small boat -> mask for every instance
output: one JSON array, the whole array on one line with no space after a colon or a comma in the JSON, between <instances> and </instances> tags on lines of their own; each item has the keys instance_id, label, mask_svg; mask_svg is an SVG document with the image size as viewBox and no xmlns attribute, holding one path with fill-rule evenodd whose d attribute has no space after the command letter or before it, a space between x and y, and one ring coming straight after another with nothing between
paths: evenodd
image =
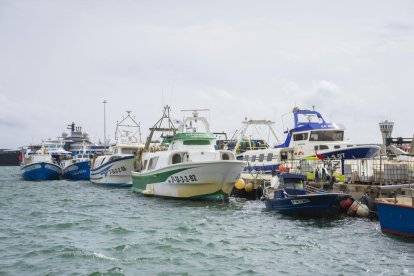
<instances>
[{"instance_id":1,"label":"small boat","mask_svg":"<svg viewBox=\"0 0 414 276\"><path fill-rule=\"evenodd\" d=\"M349 197L347 194L339 193L330 193L305 185L306 176L298 174L284 173L279 176L280 185L273 187L267 187L265 191L265 196L264 200L267 209L288 215L293 215L307 217L327 217L339 215L341 211L340 202Z\"/></svg>"},{"instance_id":2,"label":"small boat","mask_svg":"<svg viewBox=\"0 0 414 276\"><path fill-rule=\"evenodd\" d=\"M37 181L48 180L55 180L59 179L62 173L62 169L54 159L51 154L49 154L45 147L43 142L41 149L33 152L29 150L24 154L22 154L22 161L20 169L22 178L25 180Z\"/></svg>"},{"instance_id":3,"label":"small boat","mask_svg":"<svg viewBox=\"0 0 414 276\"><path fill-rule=\"evenodd\" d=\"M153 127L144 149L137 157L137 170L132 172L133 185L131 190L144 195L180 199L219 201L227 201L234 185L238 180L245 165L244 161L235 160L235 155L229 150L215 150L215 135L209 131L209 124L206 118L198 115L199 110L191 110L193 115L184 119L176 134L172 122L168 128L161 128L162 119ZM174 133L170 136L164 136L168 142L168 148L156 151L151 150L150 143L155 131L171 130L174 129ZM169 109L167 105L162 118L169 118ZM201 124L200 128L195 126Z\"/></svg>"},{"instance_id":4,"label":"small boat","mask_svg":"<svg viewBox=\"0 0 414 276\"><path fill-rule=\"evenodd\" d=\"M409 188L411 192L411 195L399 195L392 198L377 198L376 201L377 211L379 219L382 233L383 232L405 237L414 238L414 184L405 184L401 185L378 186L379 190L392 189Z\"/></svg>"},{"instance_id":5,"label":"small boat","mask_svg":"<svg viewBox=\"0 0 414 276\"><path fill-rule=\"evenodd\" d=\"M140 126L130 114L131 112L127 110L127 116L122 119L117 125L116 130L116 144L112 146L110 154L106 154L93 159L92 162L92 167L90 175L90 179L93 183L105 186L118 187L131 187L132 184L131 173L134 169L134 159L137 153L143 146L141 141ZM130 129L134 128L134 133L124 128Z\"/></svg>"},{"instance_id":6,"label":"small boat","mask_svg":"<svg viewBox=\"0 0 414 276\"><path fill-rule=\"evenodd\" d=\"M83 152L77 154L70 159L61 161L62 173L62 177L66 179L73 180L90 180L90 167L91 163L89 154L85 151L87 150L87 145L84 141L83 146Z\"/></svg>"}]
</instances>

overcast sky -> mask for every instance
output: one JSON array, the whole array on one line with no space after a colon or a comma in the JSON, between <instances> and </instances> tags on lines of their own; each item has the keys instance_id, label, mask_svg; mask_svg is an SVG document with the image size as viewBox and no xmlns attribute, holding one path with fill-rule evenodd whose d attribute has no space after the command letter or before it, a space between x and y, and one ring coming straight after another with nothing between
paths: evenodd
<instances>
[{"instance_id":1,"label":"overcast sky","mask_svg":"<svg viewBox=\"0 0 414 276\"><path fill-rule=\"evenodd\" d=\"M414 101L414 1L239 1L210 1L69 0L0 0L0 148L15 147L59 136L72 121L82 126L96 142L103 134L103 99L107 100L107 132L113 140L116 121L120 119L126 110L132 110L141 123L144 134L160 118L163 104L171 105L174 117L182 119L181 109L208 108L212 131L233 131L240 128L243 118L272 119L279 133L288 126L290 116L281 117L295 106L311 109L314 105L328 120L343 124L347 127L346 137L357 143L377 143L381 141L378 123L386 119L395 121L394 136L411 137L414 133L413 105Z\"/></svg>"}]
</instances>

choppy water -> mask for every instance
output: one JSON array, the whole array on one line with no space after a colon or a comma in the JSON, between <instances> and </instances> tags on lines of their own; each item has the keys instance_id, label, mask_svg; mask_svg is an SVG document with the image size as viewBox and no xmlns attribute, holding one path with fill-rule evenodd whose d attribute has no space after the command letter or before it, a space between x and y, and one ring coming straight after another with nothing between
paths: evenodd
<instances>
[{"instance_id":1,"label":"choppy water","mask_svg":"<svg viewBox=\"0 0 414 276\"><path fill-rule=\"evenodd\" d=\"M380 232L378 223L363 219L347 218L336 220L304 220L288 218L265 210L261 201L218 203L194 202L143 197L125 189L109 189L96 186L88 182L51 181L45 182L25 182L19 179L17 167L0 167L0 275L227 275L275 275L279 274L296 275L414 275L414 242L385 235Z\"/></svg>"}]
</instances>

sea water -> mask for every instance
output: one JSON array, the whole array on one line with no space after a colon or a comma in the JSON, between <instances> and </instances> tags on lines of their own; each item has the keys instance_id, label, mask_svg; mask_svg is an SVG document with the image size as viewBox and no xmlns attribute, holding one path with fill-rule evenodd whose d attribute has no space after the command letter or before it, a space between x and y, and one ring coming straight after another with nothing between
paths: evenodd
<instances>
[{"instance_id":1,"label":"sea water","mask_svg":"<svg viewBox=\"0 0 414 276\"><path fill-rule=\"evenodd\" d=\"M377 221L347 217L333 220L291 218L266 210L263 201L243 201L232 199L226 203L198 202L145 197L134 193L129 189L103 188L86 181L75 182L67 180L35 182L21 180L18 167L0 167L0 275L279 275L414 275L414 242L382 234Z\"/></svg>"}]
</instances>

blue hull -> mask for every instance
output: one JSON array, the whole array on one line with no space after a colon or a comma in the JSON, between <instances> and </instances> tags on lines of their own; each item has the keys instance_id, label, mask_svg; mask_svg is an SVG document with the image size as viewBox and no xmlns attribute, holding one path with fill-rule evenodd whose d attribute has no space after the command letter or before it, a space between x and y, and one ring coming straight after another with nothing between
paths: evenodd
<instances>
[{"instance_id":1,"label":"blue hull","mask_svg":"<svg viewBox=\"0 0 414 276\"><path fill-rule=\"evenodd\" d=\"M307 217L328 217L338 215L340 214L340 208L339 203L341 199L346 195L343 194L314 194L310 195L306 195L290 196L286 198L278 199L265 199L266 208L269 210L276 211L283 214L300 216Z\"/></svg>"},{"instance_id":2,"label":"blue hull","mask_svg":"<svg viewBox=\"0 0 414 276\"><path fill-rule=\"evenodd\" d=\"M71 180L89 180L90 178L90 166L91 162L89 161L81 161L73 164L63 169L63 178Z\"/></svg>"},{"instance_id":3,"label":"blue hull","mask_svg":"<svg viewBox=\"0 0 414 276\"><path fill-rule=\"evenodd\" d=\"M342 149L336 151L332 151L325 153L320 153L324 158L343 159L347 160L354 159L374 158L378 153L379 152L379 148L378 147L366 146L367 147L363 147Z\"/></svg>"},{"instance_id":4,"label":"blue hull","mask_svg":"<svg viewBox=\"0 0 414 276\"><path fill-rule=\"evenodd\" d=\"M389 203L377 203L377 208L382 232L387 233L398 235L400 236L414 238L414 207L400 205Z\"/></svg>"},{"instance_id":5,"label":"blue hull","mask_svg":"<svg viewBox=\"0 0 414 276\"><path fill-rule=\"evenodd\" d=\"M49 180L57 180L61 177L62 172L61 168L58 165L50 163L42 162L38 162L40 163L34 163L27 165L21 167L21 175L24 180L36 181Z\"/></svg>"}]
</instances>

